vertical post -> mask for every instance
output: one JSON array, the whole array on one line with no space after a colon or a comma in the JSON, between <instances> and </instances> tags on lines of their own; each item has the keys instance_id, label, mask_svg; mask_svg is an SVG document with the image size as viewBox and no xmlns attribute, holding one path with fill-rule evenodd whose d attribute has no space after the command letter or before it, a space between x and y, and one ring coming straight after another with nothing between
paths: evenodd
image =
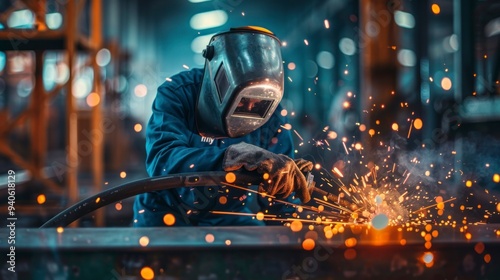
<instances>
[{"instance_id":1,"label":"vertical post","mask_svg":"<svg viewBox=\"0 0 500 280\"><path fill-rule=\"evenodd\" d=\"M97 53L102 48L102 9L101 0L92 0L91 38L92 46L92 63L94 74L94 93L97 94L99 101L96 105L92 107L91 124L91 130L93 151L92 158L93 189L93 193L101 192L103 179L103 154L104 132L102 124L102 105L104 101L103 97L103 88L101 84L100 68L96 61ZM104 208L101 208L96 211L95 218L95 222L96 226L104 226Z\"/></svg>"},{"instance_id":2,"label":"vertical post","mask_svg":"<svg viewBox=\"0 0 500 280\"><path fill-rule=\"evenodd\" d=\"M475 5L473 0L454 0L453 5L454 12L453 23L454 32L458 37L459 49L455 53L454 59L455 69L454 92L455 102L461 104L464 98L469 95L470 96L474 90L474 80L473 75L475 70L474 59L474 36L473 32L474 22L473 17Z\"/></svg>"},{"instance_id":3,"label":"vertical post","mask_svg":"<svg viewBox=\"0 0 500 280\"><path fill-rule=\"evenodd\" d=\"M75 33L77 32L76 23L77 19L75 11L75 0L70 0L67 2L66 13L66 39L67 61L69 70L69 78L67 83L66 102L66 114L67 122L66 126L67 132L67 177L66 177L68 189L69 202L71 205L76 203L79 196L78 189L77 170L78 164L77 113L75 106L74 98L72 92L72 88L74 76L75 45L76 38ZM70 225L71 226L77 226L78 220Z\"/></svg>"},{"instance_id":4,"label":"vertical post","mask_svg":"<svg viewBox=\"0 0 500 280\"><path fill-rule=\"evenodd\" d=\"M459 47L454 56L455 78L453 82L455 104L459 106L463 103L463 101L467 96L471 96L474 89L474 81L473 74L475 70L474 59L474 55L475 51L474 46L474 34L473 30L474 24L474 16L475 6L473 0L454 0L453 5L454 12L453 15L453 25L454 33L457 34ZM460 129L454 139L454 147L456 152L455 163L455 170L462 170L462 166L464 150L463 140ZM458 186L463 178L459 174L455 174L454 178L454 183Z\"/></svg>"},{"instance_id":5,"label":"vertical post","mask_svg":"<svg viewBox=\"0 0 500 280\"><path fill-rule=\"evenodd\" d=\"M43 31L47 30L47 27L45 19L46 11L46 0L35 0L33 4L35 9L34 10L35 13L36 27L38 31Z\"/></svg>"},{"instance_id":6,"label":"vertical post","mask_svg":"<svg viewBox=\"0 0 500 280\"><path fill-rule=\"evenodd\" d=\"M36 174L31 174L35 178L43 178L42 169L44 169L47 144L47 121L46 96L43 86L43 51L37 51L35 54L35 76L36 80L33 92L31 96L31 119L30 124L31 138L31 153L33 165L33 169Z\"/></svg>"},{"instance_id":7,"label":"vertical post","mask_svg":"<svg viewBox=\"0 0 500 280\"><path fill-rule=\"evenodd\" d=\"M360 0L360 24L359 29L360 71L362 79L360 79L361 96L363 96L360 102L361 107L360 112L367 110L370 114L359 113L365 118L361 121L366 124L369 128L376 128L383 135L390 135L390 125L380 126L376 126L376 119L386 124L391 120L396 119L396 116L386 114L386 112L395 112L394 107L399 106L395 96L390 93L396 89L397 67L396 54L389 46L393 45L396 41L397 35L397 29L394 22L393 15L394 10L400 7L391 5L396 4L401 5L400 1ZM376 145L367 134L363 134L363 142L368 150L372 150ZM378 111L371 112L373 104L385 104L386 111Z\"/></svg>"}]
</instances>

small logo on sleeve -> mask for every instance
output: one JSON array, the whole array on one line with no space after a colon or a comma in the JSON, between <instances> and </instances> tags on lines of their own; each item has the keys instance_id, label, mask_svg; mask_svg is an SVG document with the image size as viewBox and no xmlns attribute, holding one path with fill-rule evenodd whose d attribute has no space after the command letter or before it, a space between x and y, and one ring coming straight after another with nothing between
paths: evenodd
<instances>
[{"instance_id":1,"label":"small logo on sleeve","mask_svg":"<svg viewBox=\"0 0 500 280\"><path fill-rule=\"evenodd\" d=\"M206 137L202 136L201 138L201 142L209 143L211 146L214 141L214 138L208 137Z\"/></svg>"}]
</instances>

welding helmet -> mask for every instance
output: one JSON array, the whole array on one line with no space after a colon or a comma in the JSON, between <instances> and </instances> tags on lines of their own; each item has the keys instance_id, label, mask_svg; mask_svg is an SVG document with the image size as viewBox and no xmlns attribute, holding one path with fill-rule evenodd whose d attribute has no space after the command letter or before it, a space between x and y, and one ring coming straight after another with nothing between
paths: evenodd
<instances>
[{"instance_id":1,"label":"welding helmet","mask_svg":"<svg viewBox=\"0 0 500 280\"><path fill-rule=\"evenodd\" d=\"M283 97L284 79L283 66L280 48L280 41L273 33L266 29L252 26L232 28L228 31L214 35L203 52L205 59L205 65L201 88L197 102L196 119L199 135L215 138L238 137L248 134L257 129L267 122Z\"/></svg>"}]
</instances>

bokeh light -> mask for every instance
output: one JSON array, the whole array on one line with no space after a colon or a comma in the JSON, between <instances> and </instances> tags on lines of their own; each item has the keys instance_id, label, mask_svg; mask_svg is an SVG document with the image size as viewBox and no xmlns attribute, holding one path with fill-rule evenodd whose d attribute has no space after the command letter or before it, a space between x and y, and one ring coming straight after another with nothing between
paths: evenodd
<instances>
[{"instance_id":1,"label":"bokeh light","mask_svg":"<svg viewBox=\"0 0 500 280\"><path fill-rule=\"evenodd\" d=\"M154 279L155 275L153 269L149 267L145 266L147 267L143 267L140 272L142 278L146 280L149 280Z\"/></svg>"},{"instance_id":2,"label":"bokeh light","mask_svg":"<svg viewBox=\"0 0 500 280\"><path fill-rule=\"evenodd\" d=\"M89 94L86 99L86 102L89 107L94 107L98 105L99 105L100 101L100 97L98 93L94 92L93 92Z\"/></svg>"},{"instance_id":3,"label":"bokeh light","mask_svg":"<svg viewBox=\"0 0 500 280\"><path fill-rule=\"evenodd\" d=\"M310 238L306 238L302 243L302 248L307 251L313 250L315 246L315 242L314 240Z\"/></svg>"},{"instance_id":4,"label":"bokeh light","mask_svg":"<svg viewBox=\"0 0 500 280\"><path fill-rule=\"evenodd\" d=\"M303 226L301 221L297 220L293 220L290 226L290 227L293 232L297 232L301 230Z\"/></svg>"},{"instance_id":5,"label":"bokeh light","mask_svg":"<svg viewBox=\"0 0 500 280\"><path fill-rule=\"evenodd\" d=\"M208 243L212 243L216 240L215 239L214 235L209 233L209 235L208 233L205 237L205 241Z\"/></svg>"},{"instance_id":6,"label":"bokeh light","mask_svg":"<svg viewBox=\"0 0 500 280\"><path fill-rule=\"evenodd\" d=\"M46 201L46 196L43 194L41 194L37 196L37 200L38 204L44 204Z\"/></svg>"},{"instance_id":7,"label":"bokeh light","mask_svg":"<svg viewBox=\"0 0 500 280\"><path fill-rule=\"evenodd\" d=\"M143 236L139 239L139 243L142 247L146 247L149 243L149 238L147 236Z\"/></svg>"},{"instance_id":8,"label":"bokeh light","mask_svg":"<svg viewBox=\"0 0 500 280\"><path fill-rule=\"evenodd\" d=\"M111 59L111 53L108 49L104 48L97 52L96 59L97 66L104 67L110 63Z\"/></svg>"},{"instance_id":9,"label":"bokeh light","mask_svg":"<svg viewBox=\"0 0 500 280\"><path fill-rule=\"evenodd\" d=\"M138 123L134 125L134 130L135 132L139 132L142 131L142 127L143 128L141 124Z\"/></svg>"},{"instance_id":10,"label":"bokeh light","mask_svg":"<svg viewBox=\"0 0 500 280\"><path fill-rule=\"evenodd\" d=\"M492 180L494 181L492 182L499 183L500 181L500 174L494 174Z\"/></svg>"},{"instance_id":11,"label":"bokeh light","mask_svg":"<svg viewBox=\"0 0 500 280\"><path fill-rule=\"evenodd\" d=\"M431 9L434 14L439 14L440 12L440 6L437 4L432 4Z\"/></svg>"},{"instance_id":12,"label":"bokeh light","mask_svg":"<svg viewBox=\"0 0 500 280\"><path fill-rule=\"evenodd\" d=\"M226 182L230 183L234 183L236 181L236 177L235 173L231 172L227 172L229 173L226 173L225 178Z\"/></svg>"},{"instance_id":13,"label":"bokeh light","mask_svg":"<svg viewBox=\"0 0 500 280\"><path fill-rule=\"evenodd\" d=\"M138 97L145 97L147 94L148 89L147 88L144 84L138 84L134 89L134 94Z\"/></svg>"},{"instance_id":14,"label":"bokeh light","mask_svg":"<svg viewBox=\"0 0 500 280\"><path fill-rule=\"evenodd\" d=\"M423 122L420 118L416 118L413 123L413 124L415 128L415 129L420 130L423 126Z\"/></svg>"},{"instance_id":15,"label":"bokeh light","mask_svg":"<svg viewBox=\"0 0 500 280\"><path fill-rule=\"evenodd\" d=\"M444 77L441 81L441 85L442 89L447 91L451 89L452 87L452 82L450 78L446 77Z\"/></svg>"},{"instance_id":16,"label":"bokeh light","mask_svg":"<svg viewBox=\"0 0 500 280\"><path fill-rule=\"evenodd\" d=\"M164 214L163 220L164 224L168 226L170 226L174 225L176 220L174 215L169 213L165 215Z\"/></svg>"}]
</instances>

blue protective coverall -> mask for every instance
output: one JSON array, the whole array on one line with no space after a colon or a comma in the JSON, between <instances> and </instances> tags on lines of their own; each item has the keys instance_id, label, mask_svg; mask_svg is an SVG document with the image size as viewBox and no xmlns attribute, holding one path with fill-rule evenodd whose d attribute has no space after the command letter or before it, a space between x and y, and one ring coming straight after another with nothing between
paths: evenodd
<instances>
[{"instance_id":1,"label":"blue protective coverall","mask_svg":"<svg viewBox=\"0 0 500 280\"><path fill-rule=\"evenodd\" d=\"M196 101L202 83L203 69L193 69L177 74L160 86L153 104L151 117L146 130L146 167L150 176L156 176L180 173L210 171L222 171L222 162L225 150L231 145L244 142L258 146L278 154L285 154L293 159L293 143L290 131L279 126L287 123L287 119L280 114L283 107L278 107L268 122L254 132L239 138L214 139L200 136L197 131L195 119ZM211 187L185 187L142 194L135 197L133 227L142 227L165 226L163 219L166 214L174 214L176 226L265 225L265 221L258 220L252 215L230 215L214 214L209 211L223 211L239 213L256 213L275 214L282 218L290 217L295 209L289 205L271 201L257 194L231 187L215 186ZM285 200L297 204L301 201L290 196Z\"/></svg>"}]
</instances>

